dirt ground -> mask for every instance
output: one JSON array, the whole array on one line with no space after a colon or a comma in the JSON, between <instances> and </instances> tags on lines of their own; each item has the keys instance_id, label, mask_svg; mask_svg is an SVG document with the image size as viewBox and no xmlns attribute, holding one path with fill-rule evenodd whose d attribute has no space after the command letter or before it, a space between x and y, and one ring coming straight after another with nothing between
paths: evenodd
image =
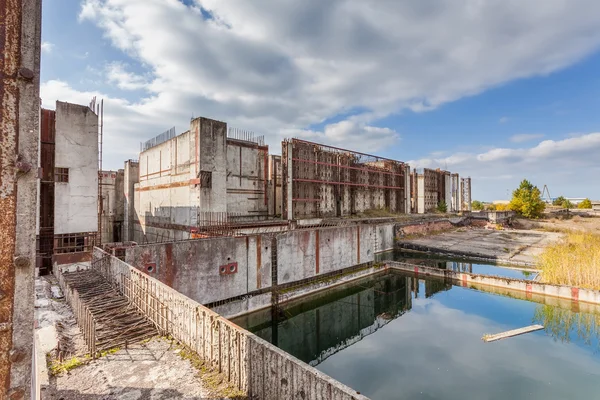
<instances>
[{"instance_id":1,"label":"dirt ground","mask_svg":"<svg viewBox=\"0 0 600 400\"><path fill-rule=\"evenodd\" d=\"M531 229L547 231L563 231L574 230L600 234L600 212L582 211L571 211L565 212L547 214L542 218L538 220L532 220L520 219L516 221L517 226L526 229Z\"/></svg>"}]
</instances>

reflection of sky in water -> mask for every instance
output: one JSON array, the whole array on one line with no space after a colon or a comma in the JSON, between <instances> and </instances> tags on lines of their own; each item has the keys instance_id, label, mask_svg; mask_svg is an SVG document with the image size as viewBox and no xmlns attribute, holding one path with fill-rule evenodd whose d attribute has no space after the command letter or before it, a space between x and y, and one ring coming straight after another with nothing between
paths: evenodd
<instances>
[{"instance_id":1,"label":"reflection of sky in water","mask_svg":"<svg viewBox=\"0 0 600 400\"><path fill-rule=\"evenodd\" d=\"M512 267L508 268L503 266L486 263L482 263L479 261L471 261L467 259L459 260L454 260L435 255L430 256L425 254L415 253L412 254L408 253L389 251L377 255L378 260L390 260L426 265L453 270L461 272L468 272L478 274L492 275L518 279L531 280L535 279L536 273L530 271L517 269Z\"/></svg>"},{"instance_id":2,"label":"reflection of sky in water","mask_svg":"<svg viewBox=\"0 0 600 400\"><path fill-rule=\"evenodd\" d=\"M270 312L252 314L234 322L244 326L250 325L252 331L342 382L374 399L563 399L598 398L600 391L600 344L597 331L600 324L600 307L592 307L598 314L577 314L568 309L553 307L455 286L438 279L420 280L417 287L413 275L395 273L370 278L307 298L285 310L286 319L274 325L270 322ZM497 333L533 324L542 322L548 329L492 343L484 343L480 338L487 333ZM418 286L418 296L413 292Z\"/></svg>"},{"instance_id":3,"label":"reflection of sky in water","mask_svg":"<svg viewBox=\"0 0 600 400\"><path fill-rule=\"evenodd\" d=\"M376 332L324 361L317 368L373 399L561 399L596 398L600 392L600 356L597 352L597 343L587 346L573 334L571 344L559 342L541 331L486 344L480 338L486 333L496 333L532 324L537 304L484 293L458 287L443 291L428 299L424 299L425 288L421 280L419 298L413 300L411 310Z\"/></svg>"}]
</instances>

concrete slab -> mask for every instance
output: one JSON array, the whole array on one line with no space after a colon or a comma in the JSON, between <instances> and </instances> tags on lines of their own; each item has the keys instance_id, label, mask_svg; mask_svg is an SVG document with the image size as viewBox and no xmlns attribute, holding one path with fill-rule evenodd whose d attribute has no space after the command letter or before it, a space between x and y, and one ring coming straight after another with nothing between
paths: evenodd
<instances>
[{"instance_id":1,"label":"concrete slab","mask_svg":"<svg viewBox=\"0 0 600 400\"><path fill-rule=\"evenodd\" d=\"M429 247L433 250L437 250L441 252L448 251L474 256L484 256L492 259L507 260L528 264L534 264L536 258L546 246L562 237L561 233L524 230L490 230L475 228L462 228L425 237L414 238L399 242Z\"/></svg>"}]
</instances>

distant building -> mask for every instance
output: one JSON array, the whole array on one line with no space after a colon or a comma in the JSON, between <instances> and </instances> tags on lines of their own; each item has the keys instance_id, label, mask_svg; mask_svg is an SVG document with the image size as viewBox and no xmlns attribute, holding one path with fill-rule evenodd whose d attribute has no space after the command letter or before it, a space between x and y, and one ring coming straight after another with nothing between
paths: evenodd
<instances>
[{"instance_id":1,"label":"distant building","mask_svg":"<svg viewBox=\"0 0 600 400\"><path fill-rule=\"evenodd\" d=\"M51 271L54 264L65 264L89 260L98 234L98 161L99 157L98 116L90 107L56 101L56 111L42 109L41 116L40 149L40 198L37 255L37 266L42 273Z\"/></svg>"},{"instance_id":2,"label":"distant building","mask_svg":"<svg viewBox=\"0 0 600 400\"><path fill-rule=\"evenodd\" d=\"M592 201L592 210L596 211L600 211L600 201Z\"/></svg>"}]
</instances>

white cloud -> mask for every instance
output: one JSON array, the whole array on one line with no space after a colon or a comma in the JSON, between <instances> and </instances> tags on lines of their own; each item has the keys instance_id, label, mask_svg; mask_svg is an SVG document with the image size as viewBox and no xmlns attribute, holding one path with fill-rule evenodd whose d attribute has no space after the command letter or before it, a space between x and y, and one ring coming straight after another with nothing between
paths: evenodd
<instances>
[{"instance_id":1,"label":"white cloud","mask_svg":"<svg viewBox=\"0 0 600 400\"><path fill-rule=\"evenodd\" d=\"M480 153L462 153L443 158L430 158L408 161L412 167L442 168L446 167L452 171L457 171L464 176L471 176L473 180L474 199L492 200L497 197L505 196L506 189L514 189L523 178L529 179L541 188L545 183L552 189L571 197L587 197L600 198L600 188L596 185L589 185L585 182L596 182L600 173L600 167L597 156L600 152L600 133L591 133L559 140L545 140L532 147L515 149L497 148ZM502 188L498 186L497 180L504 180Z\"/></svg>"},{"instance_id":2,"label":"white cloud","mask_svg":"<svg viewBox=\"0 0 600 400\"><path fill-rule=\"evenodd\" d=\"M127 65L120 62L113 62L106 65L106 73L108 82L115 84L119 88L125 90L134 90L143 89L148 87L148 83L144 77L126 71Z\"/></svg>"},{"instance_id":3,"label":"white cloud","mask_svg":"<svg viewBox=\"0 0 600 400\"><path fill-rule=\"evenodd\" d=\"M48 42L44 41L43 43L42 41L41 48L42 52L47 53L45 54L50 54L53 50L55 46L53 43Z\"/></svg>"},{"instance_id":4,"label":"white cloud","mask_svg":"<svg viewBox=\"0 0 600 400\"><path fill-rule=\"evenodd\" d=\"M123 151L122 141L110 139L121 135L123 125L133 141L142 141L174 125L181 131L187 128L191 114L220 119L264 135L277 153L281 137L351 111L360 110L360 114L326 128L323 132L307 132L303 134L346 146L357 144L362 148L380 149L392 143L398 135L393 131L375 127L377 119L407 109L420 112L519 78L547 74L574 63L600 46L600 27L597 23L600 3L594 0L580 0L576 7L570 0L547 0L541 8L536 1L506 0L427 0L410 2L386 1L315 0L297 1L196 0L191 8L176 0L84 0L79 18L98 25L111 44L147 70L140 77L120 68L111 71L112 82L123 89L144 88L148 93L134 102L109 99L114 126L107 126L107 158L112 149ZM68 96L79 95L68 84L47 81L45 97L69 100ZM137 126L130 124L142 114L145 122ZM210 11L212 18L204 20L200 8ZM122 162L115 157L108 165L119 166ZM128 149L134 158L138 146Z\"/></svg>"},{"instance_id":5,"label":"white cloud","mask_svg":"<svg viewBox=\"0 0 600 400\"><path fill-rule=\"evenodd\" d=\"M334 146L347 148L362 152L375 152L393 144L399 140L400 135L395 131L391 129L372 126L359 122L348 120L326 125L322 132L311 131L307 130L283 130L282 133L288 137L296 137L317 142L330 144Z\"/></svg>"},{"instance_id":6,"label":"white cloud","mask_svg":"<svg viewBox=\"0 0 600 400\"><path fill-rule=\"evenodd\" d=\"M504 116L500 118L499 121L500 124L503 124L509 121L511 119L508 117Z\"/></svg>"},{"instance_id":7,"label":"white cloud","mask_svg":"<svg viewBox=\"0 0 600 400\"><path fill-rule=\"evenodd\" d=\"M545 134L517 134L510 137L510 141L516 143L520 143L543 138Z\"/></svg>"}]
</instances>

